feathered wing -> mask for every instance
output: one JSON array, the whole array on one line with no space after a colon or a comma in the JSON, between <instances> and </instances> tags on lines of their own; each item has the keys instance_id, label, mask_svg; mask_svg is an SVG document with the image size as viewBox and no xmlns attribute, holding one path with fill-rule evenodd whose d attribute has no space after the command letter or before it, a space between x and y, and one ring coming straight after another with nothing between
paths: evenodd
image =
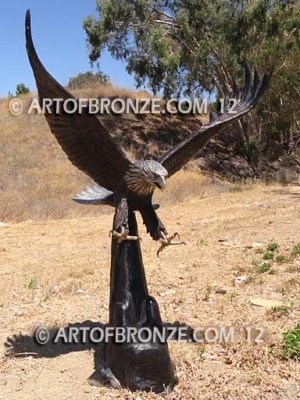
<instances>
[{"instance_id":1,"label":"feathered wing","mask_svg":"<svg viewBox=\"0 0 300 400\"><path fill-rule=\"evenodd\" d=\"M123 177L130 163L123 151L117 145L96 116L85 113L68 114L60 110L58 113L54 112L50 113L46 112L45 116L52 132L69 159L74 165L92 178L95 182L109 190L114 191L118 183ZM40 102L44 99L76 99L48 73L42 64L35 50L31 33L31 26L30 11L28 10L26 16L26 44L28 56L36 81Z\"/></svg>"},{"instance_id":2,"label":"feathered wing","mask_svg":"<svg viewBox=\"0 0 300 400\"><path fill-rule=\"evenodd\" d=\"M99 205L97 204L109 205L114 206L114 193L98 185L92 185L94 186L89 186L87 187L73 198L74 201L81 204L90 204Z\"/></svg>"},{"instance_id":3,"label":"feathered wing","mask_svg":"<svg viewBox=\"0 0 300 400\"><path fill-rule=\"evenodd\" d=\"M172 148L160 157L158 161L166 168L169 174L169 177L179 170L189 161L194 157L207 142L211 138L222 128L227 124L234 120L239 118L253 109L257 102L262 96L268 86L268 76L265 74L261 82L257 71L255 71L253 81L251 73L247 65L245 68L245 86L242 94L236 84L234 90L234 97L239 101L234 109L235 113L230 113L228 109L224 113L219 116L213 116L210 120L208 124L203 126L200 130L192 134Z\"/></svg>"}]
</instances>

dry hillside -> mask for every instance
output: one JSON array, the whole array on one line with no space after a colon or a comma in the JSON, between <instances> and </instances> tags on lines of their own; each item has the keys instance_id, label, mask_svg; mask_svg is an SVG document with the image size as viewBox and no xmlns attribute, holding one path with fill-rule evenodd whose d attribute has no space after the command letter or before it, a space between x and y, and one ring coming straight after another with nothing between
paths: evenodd
<instances>
[{"instance_id":1,"label":"dry hillside","mask_svg":"<svg viewBox=\"0 0 300 400\"><path fill-rule=\"evenodd\" d=\"M1 99L0 104L0 213L0 221L20 221L26 219L33 219L58 218L77 215L95 213L95 209L81 207L70 202L71 197L91 181L72 166L52 135L45 119L42 115L24 113L17 117L8 113L9 99ZM136 117L132 115L124 115L115 117L107 117L103 120L120 145L128 152L132 160L149 155L156 155L171 142L178 140L201 123L198 119L189 119L173 116L162 118L158 116L143 115ZM144 95L119 89L109 87L104 89L103 96L117 96L134 97ZM92 91L88 90L75 92L77 96L82 97L95 96ZM21 98L24 104L24 109L27 109L33 95L26 95Z\"/></svg>"}]
</instances>

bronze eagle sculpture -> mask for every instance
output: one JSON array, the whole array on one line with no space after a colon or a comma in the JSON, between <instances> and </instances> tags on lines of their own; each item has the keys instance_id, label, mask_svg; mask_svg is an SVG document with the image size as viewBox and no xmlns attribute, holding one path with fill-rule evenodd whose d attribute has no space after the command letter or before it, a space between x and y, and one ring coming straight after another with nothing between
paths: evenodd
<instances>
[{"instance_id":1,"label":"bronze eagle sculpture","mask_svg":"<svg viewBox=\"0 0 300 400\"><path fill-rule=\"evenodd\" d=\"M220 115L212 114L209 122L197 131L192 133L156 160L130 161L125 154L112 138L110 134L95 114L79 113L70 114L62 111L58 113L45 112L45 116L52 132L71 162L79 169L87 174L97 185L89 188L73 199L79 202L106 204L115 207L115 211L112 234L117 238L119 243L125 240L139 240L138 236L130 236L128 228L128 211L139 211L148 232L154 240L160 241L161 245L157 254L165 247L171 244L183 244L177 233L169 237L166 229L156 212L156 207L151 203L155 188L164 189L166 180L182 168L186 163L192 159L207 142L227 124L239 118L250 111L254 107L265 91L268 85L268 76L264 75L261 81L256 69L253 76L247 65L245 71L245 85L242 91L234 84L234 96L237 100L235 112L231 113L229 107ZM76 99L48 73L38 57L32 40L30 12L28 9L26 16L26 46L29 59L36 81L40 102L44 99ZM179 242L172 242L177 235Z\"/></svg>"}]
</instances>

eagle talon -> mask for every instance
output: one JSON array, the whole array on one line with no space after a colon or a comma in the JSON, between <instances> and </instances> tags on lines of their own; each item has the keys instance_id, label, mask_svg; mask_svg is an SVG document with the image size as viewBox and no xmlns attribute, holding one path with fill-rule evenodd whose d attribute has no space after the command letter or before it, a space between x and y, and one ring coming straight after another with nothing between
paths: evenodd
<instances>
[{"instance_id":1,"label":"eagle talon","mask_svg":"<svg viewBox=\"0 0 300 400\"><path fill-rule=\"evenodd\" d=\"M186 245L186 242L182 241L181 240L179 235L176 231L172 236L168 237L162 232L161 231L161 236L162 236L159 240L161 244L157 252L157 257L159 257L160 251L161 253L164 249L165 248L171 245ZM172 242L176 237L179 241L177 242Z\"/></svg>"},{"instance_id":2,"label":"eagle talon","mask_svg":"<svg viewBox=\"0 0 300 400\"><path fill-rule=\"evenodd\" d=\"M113 237L117 239L118 243L122 243L123 241L130 240L140 240L141 242L141 238L138 236L131 236L129 235L129 231L130 230L126 229L121 232L116 232L118 231L113 230L109 232L109 237Z\"/></svg>"}]
</instances>

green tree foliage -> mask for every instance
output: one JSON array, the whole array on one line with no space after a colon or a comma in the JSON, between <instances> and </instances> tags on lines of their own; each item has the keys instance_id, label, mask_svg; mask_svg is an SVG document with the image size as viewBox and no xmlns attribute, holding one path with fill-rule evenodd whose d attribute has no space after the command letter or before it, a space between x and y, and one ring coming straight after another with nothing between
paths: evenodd
<instances>
[{"instance_id":1,"label":"green tree foliage","mask_svg":"<svg viewBox=\"0 0 300 400\"><path fill-rule=\"evenodd\" d=\"M93 73L89 71L86 71L88 72L78 74L77 76L70 78L67 87L70 89L76 90L77 89L92 88L96 87L100 85L108 85L110 82L109 77L102 72L98 71L97 73Z\"/></svg>"},{"instance_id":2,"label":"green tree foliage","mask_svg":"<svg viewBox=\"0 0 300 400\"><path fill-rule=\"evenodd\" d=\"M30 90L25 84L21 83L17 85L16 90L16 96L17 96L29 93L30 91Z\"/></svg>"},{"instance_id":3,"label":"green tree foliage","mask_svg":"<svg viewBox=\"0 0 300 400\"><path fill-rule=\"evenodd\" d=\"M84 25L90 47L90 60L95 63L105 46L115 58L126 61L128 72L134 74L138 86L147 84L155 93L162 89L167 97L184 92L193 95L204 91L216 93L219 98L231 93L234 79L242 79L243 66L246 63L262 72L271 73L271 87L254 114L235 125L241 134L244 152L250 161L256 158L252 155L258 148L276 158L283 149L290 151L299 144L300 132L299 120L300 78L299 72L300 58L300 1L274 0L163 0L98 0L97 5L99 14L98 18L90 16L86 18Z\"/></svg>"}]
</instances>

